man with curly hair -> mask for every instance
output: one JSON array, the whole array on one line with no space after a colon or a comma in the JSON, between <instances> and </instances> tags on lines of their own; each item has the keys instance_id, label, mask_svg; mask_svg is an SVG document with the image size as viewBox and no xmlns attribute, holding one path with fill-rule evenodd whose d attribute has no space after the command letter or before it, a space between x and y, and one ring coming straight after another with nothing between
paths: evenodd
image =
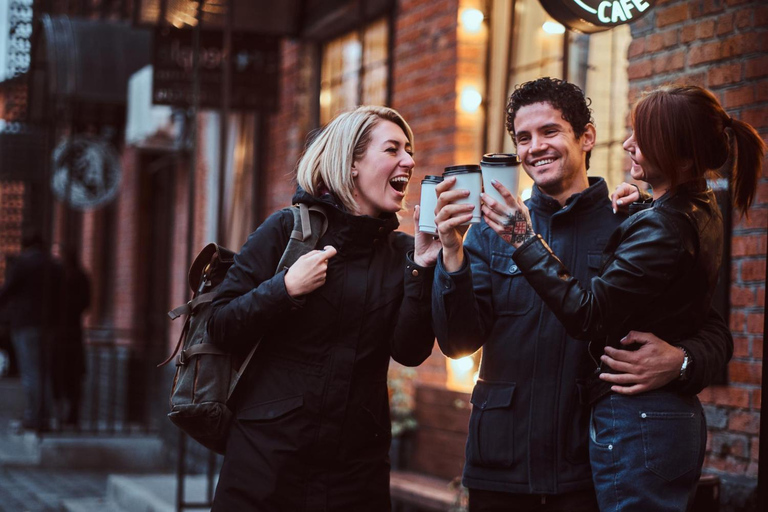
<instances>
[{"instance_id":1,"label":"man with curly hair","mask_svg":"<svg viewBox=\"0 0 768 512\"><path fill-rule=\"evenodd\" d=\"M513 248L499 237L484 221L470 228L464 241L457 228L471 217L473 206L455 203L466 195L466 190L453 190L454 179L446 179L437 189L436 222L443 249L435 271L433 295L433 322L440 348L448 357L459 358L483 348L479 379L474 387L463 483L469 490L470 511L598 511L588 455L590 411L584 400L585 383L601 361L592 361L585 343L574 340L536 294L512 259ZM588 100L577 86L558 79L542 78L522 84L512 93L507 108L507 128L516 146L524 168L535 184L528 206L535 232L541 234L581 283L597 275L603 249L611 233L626 217L615 213L604 179L587 175L590 153L595 146L596 132ZM634 351L607 349L602 361L619 373L603 373L600 377L613 383L614 392L629 394L644 392L673 383L685 392L696 393L706 386L730 358L733 347L731 333L715 311L695 338L685 341L701 347L702 357L683 372L684 352L649 333L629 332L625 342L640 346Z\"/></svg>"}]
</instances>

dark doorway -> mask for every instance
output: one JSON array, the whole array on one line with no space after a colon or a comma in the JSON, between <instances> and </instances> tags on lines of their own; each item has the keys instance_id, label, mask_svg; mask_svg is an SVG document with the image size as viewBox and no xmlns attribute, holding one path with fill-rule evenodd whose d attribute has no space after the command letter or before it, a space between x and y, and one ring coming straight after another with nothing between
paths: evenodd
<instances>
[{"instance_id":1,"label":"dark doorway","mask_svg":"<svg viewBox=\"0 0 768 512\"><path fill-rule=\"evenodd\" d=\"M153 429L157 428L167 412L167 391L163 372L155 366L167 357L168 343L167 335L169 324L167 315L169 301L171 249L174 230L173 213L176 163L177 159L168 153L142 152L139 157L140 174L137 200L138 214L138 260L136 281L138 286L136 310L137 315L138 339L131 361L129 393L129 416Z\"/></svg>"}]
</instances>

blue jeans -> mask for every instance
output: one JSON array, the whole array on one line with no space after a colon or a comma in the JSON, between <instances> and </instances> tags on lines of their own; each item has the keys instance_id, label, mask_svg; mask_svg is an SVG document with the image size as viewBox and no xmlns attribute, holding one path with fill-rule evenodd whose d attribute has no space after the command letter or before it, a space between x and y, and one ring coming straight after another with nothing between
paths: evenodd
<instances>
[{"instance_id":1,"label":"blue jeans","mask_svg":"<svg viewBox=\"0 0 768 512\"><path fill-rule=\"evenodd\" d=\"M36 327L15 328L11 332L11 337L19 368L22 387L25 393L25 407L23 421L25 427L41 429L48 428L48 422L53 401L52 395L51 378L45 347L43 329Z\"/></svg>"},{"instance_id":2,"label":"blue jeans","mask_svg":"<svg viewBox=\"0 0 768 512\"><path fill-rule=\"evenodd\" d=\"M681 512L686 510L694 495L704 458L707 432L703 410L697 396L684 396L664 391L654 391L634 396L610 394L600 400L593 406L590 430L590 460L601 512Z\"/></svg>"}]
</instances>

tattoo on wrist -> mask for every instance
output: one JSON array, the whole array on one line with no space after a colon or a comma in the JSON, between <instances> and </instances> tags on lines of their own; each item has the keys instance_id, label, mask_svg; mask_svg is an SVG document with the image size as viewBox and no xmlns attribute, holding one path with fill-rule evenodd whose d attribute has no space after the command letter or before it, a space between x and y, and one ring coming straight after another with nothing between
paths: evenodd
<instances>
[{"instance_id":1,"label":"tattoo on wrist","mask_svg":"<svg viewBox=\"0 0 768 512\"><path fill-rule=\"evenodd\" d=\"M501 238L509 244L521 244L534 236L534 233L530 224L522 212L518 211L513 214L511 212L507 214L507 218L503 222L504 229L500 234Z\"/></svg>"}]
</instances>

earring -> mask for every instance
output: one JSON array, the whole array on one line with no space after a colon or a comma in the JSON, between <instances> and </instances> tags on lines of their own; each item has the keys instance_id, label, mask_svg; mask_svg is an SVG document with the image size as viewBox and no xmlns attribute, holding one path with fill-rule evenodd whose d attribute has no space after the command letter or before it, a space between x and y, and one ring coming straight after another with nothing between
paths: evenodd
<instances>
[{"instance_id":1,"label":"earring","mask_svg":"<svg viewBox=\"0 0 768 512\"><path fill-rule=\"evenodd\" d=\"M352 173L351 172L353 178L358 176L358 172L353 170Z\"/></svg>"}]
</instances>

